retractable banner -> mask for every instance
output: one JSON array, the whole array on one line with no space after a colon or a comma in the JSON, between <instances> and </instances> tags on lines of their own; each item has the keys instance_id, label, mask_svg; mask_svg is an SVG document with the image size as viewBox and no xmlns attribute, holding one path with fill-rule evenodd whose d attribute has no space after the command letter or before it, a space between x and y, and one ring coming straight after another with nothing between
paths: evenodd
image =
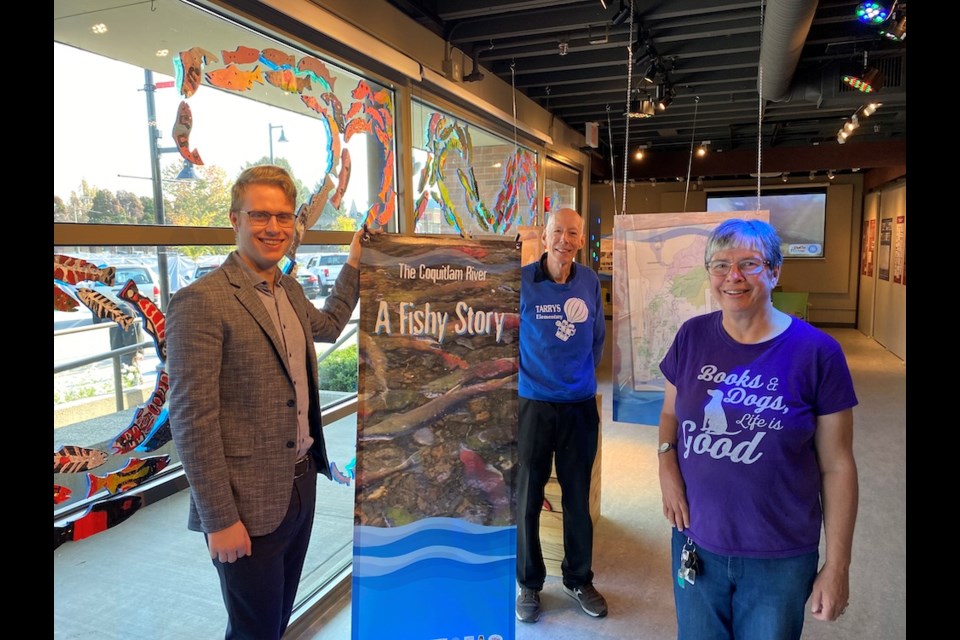
<instances>
[{"instance_id":1,"label":"retractable banner","mask_svg":"<svg viewBox=\"0 0 960 640\"><path fill-rule=\"evenodd\" d=\"M513 483L516 452L520 269L520 250L517 242L499 239L469 240L458 237L404 237L375 235L362 251L361 279L359 393L352 607L352 639L404 638L411 640L512 640L515 636L515 569L516 547L515 504Z\"/></svg>"}]
</instances>

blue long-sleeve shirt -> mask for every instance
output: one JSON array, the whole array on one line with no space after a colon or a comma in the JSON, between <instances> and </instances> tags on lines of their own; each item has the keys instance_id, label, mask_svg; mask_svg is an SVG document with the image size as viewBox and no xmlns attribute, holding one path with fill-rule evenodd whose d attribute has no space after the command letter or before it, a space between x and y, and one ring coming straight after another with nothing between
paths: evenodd
<instances>
[{"instance_id":1,"label":"blue long-sleeve shirt","mask_svg":"<svg viewBox=\"0 0 960 640\"><path fill-rule=\"evenodd\" d=\"M566 283L560 284L551 280L544 267L545 254L539 261L521 268L519 396L527 399L556 402L578 402L595 396L597 387L595 369L602 356L605 334L605 324L599 279L593 270L573 264L570 277Z\"/></svg>"}]
</instances>

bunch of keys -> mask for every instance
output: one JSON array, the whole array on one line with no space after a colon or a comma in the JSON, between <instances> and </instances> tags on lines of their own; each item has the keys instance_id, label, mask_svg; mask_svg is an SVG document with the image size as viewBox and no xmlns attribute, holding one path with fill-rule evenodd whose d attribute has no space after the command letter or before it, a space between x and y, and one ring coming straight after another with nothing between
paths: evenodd
<instances>
[{"instance_id":1,"label":"bunch of keys","mask_svg":"<svg viewBox=\"0 0 960 640\"><path fill-rule=\"evenodd\" d=\"M695 550L695 546L692 540L688 537L681 552L680 565L677 577L678 586L683 589L686 583L694 585L698 571L702 571L701 561Z\"/></svg>"}]
</instances>

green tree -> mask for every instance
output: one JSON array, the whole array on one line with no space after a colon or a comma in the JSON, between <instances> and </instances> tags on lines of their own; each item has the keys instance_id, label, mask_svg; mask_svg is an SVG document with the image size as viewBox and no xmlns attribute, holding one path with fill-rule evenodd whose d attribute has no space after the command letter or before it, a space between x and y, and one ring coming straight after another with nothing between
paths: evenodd
<instances>
[{"instance_id":1,"label":"green tree","mask_svg":"<svg viewBox=\"0 0 960 640\"><path fill-rule=\"evenodd\" d=\"M55 195L54 198L54 222L61 222L70 221L68 214L67 208L63 201L59 196Z\"/></svg>"},{"instance_id":2,"label":"green tree","mask_svg":"<svg viewBox=\"0 0 960 640\"><path fill-rule=\"evenodd\" d=\"M109 189L98 189L93 198L91 206L88 212L88 221L92 223L105 224L114 224L126 222L126 213L115 195Z\"/></svg>"},{"instance_id":3,"label":"green tree","mask_svg":"<svg viewBox=\"0 0 960 640\"><path fill-rule=\"evenodd\" d=\"M118 202L125 212L128 222L134 224L142 224L151 220L145 220L145 214L143 206L139 196L129 191L119 190L116 195Z\"/></svg>"},{"instance_id":4,"label":"green tree","mask_svg":"<svg viewBox=\"0 0 960 640\"><path fill-rule=\"evenodd\" d=\"M182 167L178 165L170 165L163 170L164 182L164 202L165 218L168 223L180 226L219 227L229 227L230 191L231 185L224 170L220 167L207 165L195 167L196 180L177 180L176 177Z\"/></svg>"},{"instance_id":5,"label":"green tree","mask_svg":"<svg viewBox=\"0 0 960 640\"><path fill-rule=\"evenodd\" d=\"M319 377L321 389L335 391L356 392L358 388L358 352L357 345L353 344L333 352L319 363Z\"/></svg>"}]
</instances>

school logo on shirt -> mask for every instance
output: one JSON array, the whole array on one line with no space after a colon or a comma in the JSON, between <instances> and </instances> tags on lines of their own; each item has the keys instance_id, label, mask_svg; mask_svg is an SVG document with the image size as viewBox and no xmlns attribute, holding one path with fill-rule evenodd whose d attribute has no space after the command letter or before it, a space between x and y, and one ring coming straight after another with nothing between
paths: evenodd
<instances>
[{"instance_id":1,"label":"school logo on shirt","mask_svg":"<svg viewBox=\"0 0 960 640\"><path fill-rule=\"evenodd\" d=\"M586 302L579 298L574 297L567 300L563 308L565 319L555 321L557 328L556 337L565 342L576 333L576 329L575 325L585 322L588 317L588 308Z\"/></svg>"}]
</instances>

